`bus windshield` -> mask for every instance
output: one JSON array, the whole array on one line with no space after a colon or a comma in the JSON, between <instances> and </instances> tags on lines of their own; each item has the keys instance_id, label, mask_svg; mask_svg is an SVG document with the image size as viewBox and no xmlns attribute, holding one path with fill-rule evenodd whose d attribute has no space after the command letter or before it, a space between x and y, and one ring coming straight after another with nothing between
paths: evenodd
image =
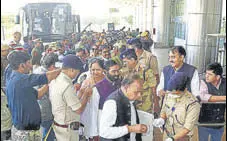
<instances>
[{"instance_id":1,"label":"bus windshield","mask_svg":"<svg viewBox=\"0 0 227 141\"><path fill-rule=\"evenodd\" d=\"M36 4L32 3L33 4L28 4L26 8L25 6L25 10L27 10L27 17L26 15L27 22L32 21L32 23L28 23L32 25L32 32L35 34L44 35L55 34L59 34L64 35L65 33L67 22L71 20L71 8L69 4L65 3L40 3Z\"/></svg>"}]
</instances>

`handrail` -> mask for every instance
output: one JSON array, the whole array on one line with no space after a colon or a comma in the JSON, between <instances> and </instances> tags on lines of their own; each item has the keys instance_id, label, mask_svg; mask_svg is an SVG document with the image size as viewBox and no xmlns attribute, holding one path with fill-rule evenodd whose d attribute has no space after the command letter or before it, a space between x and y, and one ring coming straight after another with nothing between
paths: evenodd
<instances>
[{"instance_id":1,"label":"handrail","mask_svg":"<svg viewBox=\"0 0 227 141\"><path fill-rule=\"evenodd\" d=\"M194 125L201 126L212 126L210 127L215 126L225 126L226 124L226 122L222 123L197 123Z\"/></svg>"},{"instance_id":2,"label":"handrail","mask_svg":"<svg viewBox=\"0 0 227 141\"><path fill-rule=\"evenodd\" d=\"M226 102L201 102L201 104L226 104Z\"/></svg>"}]
</instances>

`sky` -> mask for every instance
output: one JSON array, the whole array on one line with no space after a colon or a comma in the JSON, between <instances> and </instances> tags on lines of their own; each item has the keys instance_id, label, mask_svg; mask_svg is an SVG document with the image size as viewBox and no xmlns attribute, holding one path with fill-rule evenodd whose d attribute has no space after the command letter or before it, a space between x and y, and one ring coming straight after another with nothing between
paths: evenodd
<instances>
[{"instance_id":1,"label":"sky","mask_svg":"<svg viewBox=\"0 0 227 141\"><path fill-rule=\"evenodd\" d=\"M108 0L1 0L1 13L10 13L14 14L18 13L18 9L23 6L27 3L38 2L66 2L71 3L73 10L83 16L90 16L88 15L95 16L101 16L105 15L108 10L109 7L115 7L117 6L112 4L114 3L108 3ZM223 0L223 9L227 9L226 8L226 0ZM226 15L226 11L224 10L223 11L222 16Z\"/></svg>"},{"instance_id":2,"label":"sky","mask_svg":"<svg viewBox=\"0 0 227 141\"><path fill-rule=\"evenodd\" d=\"M16 14L18 13L18 9L23 6L27 3L46 2L63 2L70 3L72 7L73 11L76 15L77 13L80 14L82 16L101 16L105 15L106 11L107 13L108 11L109 4L107 0L1 0L1 13L7 13Z\"/></svg>"}]
</instances>

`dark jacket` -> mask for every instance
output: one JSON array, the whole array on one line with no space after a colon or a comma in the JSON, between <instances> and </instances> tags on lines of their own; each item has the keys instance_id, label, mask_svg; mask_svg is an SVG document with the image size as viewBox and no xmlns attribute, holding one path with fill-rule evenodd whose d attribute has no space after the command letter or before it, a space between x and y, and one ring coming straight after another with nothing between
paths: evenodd
<instances>
[{"instance_id":1,"label":"dark jacket","mask_svg":"<svg viewBox=\"0 0 227 141\"><path fill-rule=\"evenodd\" d=\"M189 80L187 83L187 89L190 93L191 91L191 81L193 77L194 73L196 69L195 67L186 63L182 64L184 65L176 72L183 72L188 76ZM164 77L164 88L165 92L167 90L167 86L168 82L171 77L175 72L174 68L170 65L169 65L165 67L164 67L163 71Z\"/></svg>"},{"instance_id":2,"label":"dark jacket","mask_svg":"<svg viewBox=\"0 0 227 141\"><path fill-rule=\"evenodd\" d=\"M202 106L200 114L199 121L201 123L224 123L225 121L224 117L225 113L225 105L227 104L209 104L211 103L205 104L205 102ZM226 96L226 79L222 78L221 83L218 89L210 83L207 83L204 79L204 81L207 85L209 94L211 94L215 96ZM220 128L224 126L217 126L215 127L208 127L211 128Z\"/></svg>"},{"instance_id":3,"label":"dark jacket","mask_svg":"<svg viewBox=\"0 0 227 141\"><path fill-rule=\"evenodd\" d=\"M131 110L130 101L128 99L123 93L120 89L118 89L110 95L107 99L108 100L112 100L116 101L117 107L117 117L116 121L114 125L115 127L122 126L127 125L125 124L131 125ZM116 139L106 139L101 137L100 141L128 141L130 138L130 134L128 134L124 136ZM136 134L136 141L142 141L141 134ZM139 120L137 111L136 110L137 124L139 124ZM135 108L135 105L134 106Z\"/></svg>"}]
</instances>

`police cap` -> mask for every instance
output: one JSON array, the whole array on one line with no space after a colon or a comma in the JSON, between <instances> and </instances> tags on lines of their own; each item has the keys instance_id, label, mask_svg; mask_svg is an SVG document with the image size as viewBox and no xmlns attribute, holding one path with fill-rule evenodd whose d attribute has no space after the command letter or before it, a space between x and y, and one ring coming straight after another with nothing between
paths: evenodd
<instances>
[{"instance_id":1,"label":"police cap","mask_svg":"<svg viewBox=\"0 0 227 141\"><path fill-rule=\"evenodd\" d=\"M63 67L67 68L70 68L78 70L82 70L83 66L83 64L80 58L79 59L76 55L70 54L68 55L67 55L63 58L62 63L63 61L62 67L65 68Z\"/></svg>"},{"instance_id":2,"label":"police cap","mask_svg":"<svg viewBox=\"0 0 227 141\"><path fill-rule=\"evenodd\" d=\"M172 76L168 82L167 86L167 90L170 91L176 90L176 91L180 90L178 91L184 91L186 87L186 85L189 81L189 79L187 75L183 72L176 72L176 73L172 75Z\"/></svg>"}]
</instances>

